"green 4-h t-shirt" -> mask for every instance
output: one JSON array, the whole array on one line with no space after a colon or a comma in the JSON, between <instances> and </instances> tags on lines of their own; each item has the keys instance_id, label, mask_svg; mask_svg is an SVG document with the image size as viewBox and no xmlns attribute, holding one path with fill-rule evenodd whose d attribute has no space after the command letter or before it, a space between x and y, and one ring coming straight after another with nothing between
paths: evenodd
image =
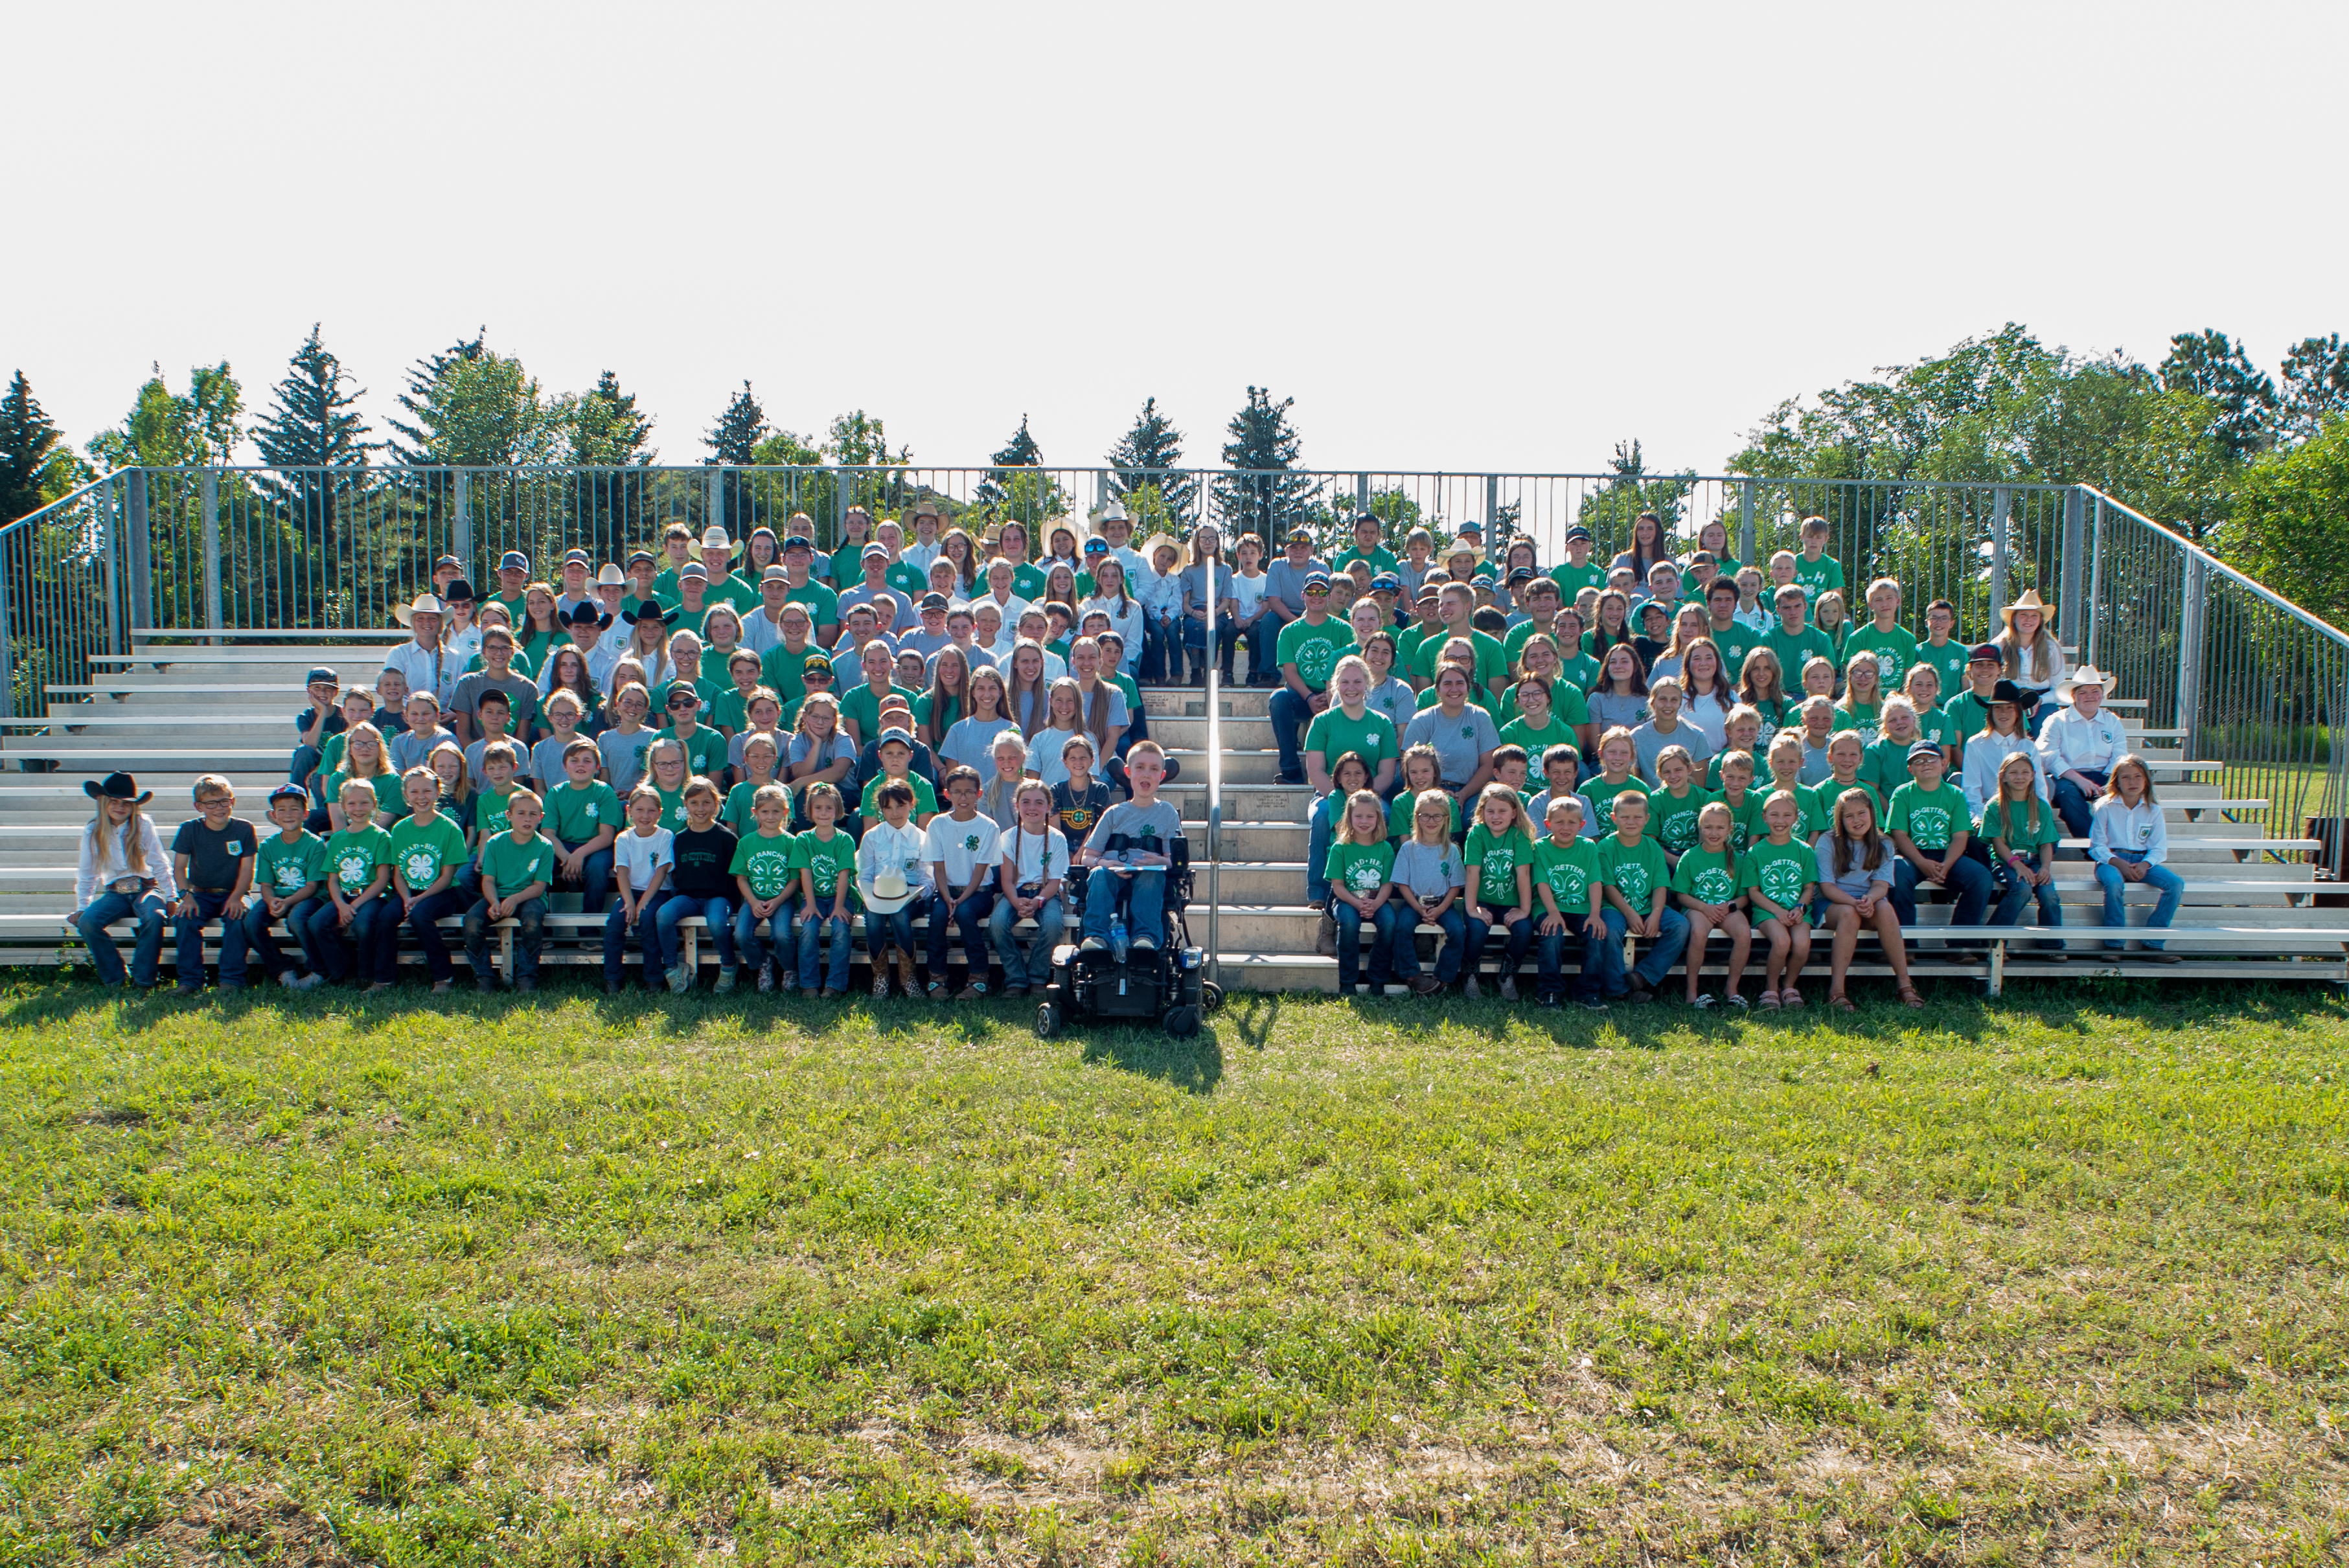
<instances>
[{"instance_id":1,"label":"green 4-h t-shirt","mask_svg":"<svg viewBox=\"0 0 2349 1568\"><path fill-rule=\"evenodd\" d=\"M1584 587L1594 587L1603 592L1609 583L1606 567L1596 561L1587 560L1580 566L1563 560L1552 568L1548 574L1559 586L1563 604L1572 606Z\"/></svg>"},{"instance_id":2,"label":"green 4-h t-shirt","mask_svg":"<svg viewBox=\"0 0 2349 1568\"><path fill-rule=\"evenodd\" d=\"M281 834L273 834L263 840L255 853L255 887L282 898L292 896L309 882L325 880L326 862L325 841L303 830L289 844Z\"/></svg>"},{"instance_id":3,"label":"green 4-h t-shirt","mask_svg":"<svg viewBox=\"0 0 2349 1568\"><path fill-rule=\"evenodd\" d=\"M1554 707L1545 726L1536 729L1525 717L1515 717L1503 724L1498 733L1503 745L1517 745L1526 749L1530 768L1537 774L1542 770L1545 755L1552 745L1564 745L1575 748L1578 762L1579 758L1579 749L1573 728L1561 719ZM1579 706L1582 698L1569 687L1559 686L1557 695L1572 698ZM1506 696L1514 697L1514 687Z\"/></svg>"},{"instance_id":4,"label":"green 4-h t-shirt","mask_svg":"<svg viewBox=\"0 0 2349 1568\"><path fill-rule=\"evenodd\" d=\"M1548 888L1560 913L1571 920L1585 919L1598 908L1598 890L1604 881L1603 861L1597 842L1578 837L1561 846L1554 838L1545 838L1535 847L1534 876L1537 882Z\"/></svg>"},{"instance_id":5,"label":"green 4-h t-shirt","mask_svg":"<svg viewBox=\"0 0 2349 1568\"><path fill-rule=\"evenodd\" d=\"M1867 795L1875 808L1879 830L1884 826L1885 804L1883 798L1873 787L1862 781L1846 784L1830 778L1810 788L1816 815L1822 823L1820 831L1834 830L1837 802L1847 789L1857 789Z\"/></svg>"},{"instance_id":6,"label":"green 4-h t-shirt","mask_svg":"<svg viewBox=\"0 0 2349 1568\"><path fill-rule=\"evenodd\" d=\"M1636 791L1645 797L1650 793L1645 785L1635 776L1629 777L1620 784L1609 783L1602 774L1585 781L1579 789L1591 802L1596 818L1597 834L1603 839L1615 832L1613 819L1616 801L1619 796Z\"/></svg>"},{"instance_id":7,"label":"green 4-h t-shirt","mask_svg":"<svg viewBox=\"0 0 2349 1568\"><path fill-rule=\"evenodd\" d=\"M554 882L557 849L543 831L533 835L528 841L517 843L509 830L483 842L479 858L479 872L492 882L499 899L508 899L533 882Z\"/></svg>"},{"instance_id":8,"label":"green 4-h t-shirt","mask_svg":"<svg viewBox=\"0 0 2349 1568\"><path fill-rule=\"evenodd\" d=\"M1968 687L1965 676L1971 652L1967 645L1953 639L1937 645L1929 641L1918 643L1913 652L1910 665L1923 664L1934 669L1940 680L1939 697L1943 704Z\"/></svg>"},{"instance_id":9,"label":"green 4-h t-shirt","mask_svg":"<svg viewBox=\"0 0 2349 1568\"><path fill-rule=\"evenodd\" d=\"M1373 843L1334 843L1325 861L1325 872L1331 884L1357 896L1372 894L1390 879L1395 851L1390 843L1383 841Z\"/></svg>"},{"instance_id":10,"label":"green 4-h t-shirt","mask_svg":"<svg viewBox=\"0 0 2349 1568\"><path fill-rule=\"evenodd\" d=\"M1809 602L1813 603L1826 592L1841 592L1846 587L1846 578L1839 562L1823 552L1816 562L1798 552L1795 557L1794 580L1806 589Z\"/></svg>"},{"instance_id":11,"label":"green 4-h t-shirt","mask_svg":"<svg viewBox=\"0 0 2349 1568\"><path fill-rule=\"evenodd\" d=\"M1794 841L1781 847L1765 839L1758 840L1739 857L1738 884L1741 891L1758 892L1782 909L1793 909L1800 903L1806 885L1816 880L1816 851L1797 835Z\"/></svg>"},{"instance_id":12,"label":"green 4-h t-shirt","mask_svg":"<svg viewBox=\"0 0 2349 1568\"><path fill-rule=\"evenodd\" d=\"M326 843L326 863L336 883L347 900L365 891L375 877L378 869L389 861L390 836L385 830L369 825L334 833Z\"/></svg>"},{"instance_id":13,"label":"green 4-h t-shirt","mask_svg":"<svg viewBox=\"0 0 2349 1568\"><path fill-rule=\"evenodd\" d=\"M1868 652L1875 657L1885 692L1898 692L1916 655L1917 643L1913 634L1897 625L1889 631L1878 631L1871 619L1853 631L1847 639L1844 650L1845 661L1861 652Z\"/></svg>"},{"instance_id":14,"label":"green 4-h t-shirt","mask_svg":"<svg viewBox=\"0 0 2349 1568\"><path fill-rule=\"evenodd\" d=\"M1684 855L1698 843L1698 816L1703 808L1717 799L1712 792L1692 786L1684 795L1674 796L1669 789L1659 789L1649 793L1651 816L1649 831L1671 855Z\"/></svg>"},{"instance_id":15,"label":"green 4-h t-shirt","mask_svg":"<svg viewBox=\"0 0 2349 1568\"><path fill-rule=\"evenodd\" d=\"M554 837L568 844L585 842L608 827L616 833L626 825L616 791L600 781L592 781L583 789L566 783L546 792L547 827Z\"/></svg>"},{"instance_id":16,"label":"green 4-h t-shirt","mask_svg":"<svg viewBox=\"0 0 2349 1568\"><path fill-rule=\"evenodd\" d=\"M1704 635L1715 644L1721 658L1725 677L1733 688L1740 686L1745 656L1753 648L1763 645L1763 634L1734 620L1726 630L1711 627L1709 621ZM1793 681L1785 681L1788 686L1798 684Z\"/></svg>"},{"instance_id":17,"label":"green 4-h t-shirt","mask_svg":"<svg viewBox=\"0 0 2349 1568\"><path fill-rule=\"evenodd\" d=\"M1277 640L1277 664L1296 664L1300 677L1310 692L1325 690L1338 660L1354 647L1350 625L1332 617L1326 617L1316 626L1300 616L1283 626Z\"/></svg>"},{"instance_id":18,"label":"green 4-h t-shirt","mask_svg":"<svg viewBox=\"0 0 2349 1568\"><path fill-rule=\"evenodd\" d=\"M475 824L481 841L486 843L492 837L506 833L510 830L509 802L514 794L520 792L518 787L510 786L502 794L492 788L485 788L475 795Z\"/></svg>"},{"instance_id":19,"label":"green 4-h t-shirt","mask_svg":"<svg viewBox=\"0 0 2349 1568\"><path fill-rule=\"evenodd\" d=\"M914 813L909 822L923 816L936 814L938 809L936 792L926 779L916 773L909 773L902 780L911 788L915 797ZM884 820L877 803L877 791L887 779L886 774L877 774L866 786L860 799L859 813L867 822L877 822Z\"/></svg>"},{"instance_id":20,"label":"green 4-h t-shirt","mask_svg":"<svg viewBox=\"0 0 2349 1568\"><path fill-rule=\"evenodd\" d=\"M1530 869L1534 860L1534 845L1524 832L1513 828L1496 836L1481 820L1469 830L1464 851L1464 864L1477 871L1480 878L1476 898L1479 903L1504 908L1515 906L1516 900L1516 872L1522 866Z\"/></svg>"},{"instance_id":21,"label":"green 4-h t-shirt","mask_svg":"<svg viewBox=\"0 0 2349 1568\"><path fill-rule=\"evenodd\" d=\"M402 820L390 831L390 858L398 877L404 878L408 892L420 894L445 871L460 866L466 856L463 832L446 813L437 813L429 826L420 825L413 816Z\"/></svg>"},{"instance_id":22,"label":"green 4-h t-shirt","mask_svg":"<svg viewBox=\"0 0 2349 1568\"><path fill-rule=\"evenodd\" d=\"M1762 635L1759 645L1769 648L1781 663L1783 686L1790 693L1801 692L1802 667L1814 657L1834 660L1832 642L1823 631L1806 624L1796 634L1787 634L1781 622L1774 619L1773 624Z\"/></svg>"},{"instance_id":23,"label":"green 4-h t-shirt","mask_svg":"<svg viewBox=\"0 0 2349 1568\"><path fill-rule=\"evenodd\" d=\"M2063 828L2048 802L2037 801L2035 830L2032 822L2031 802L2009 803L2002 798L1986 802L1980 824L1981 834L1987 840L2005 841L2009 848L2027 855L2042 846L2059 842Z\"/></svg>"},{"instance_id":24,"label":"green 4-h t-shirt","mask_svg":"<svg viewBox=\"0 0 2349 1568\"><path fill-rule=\"evenodd\" d=\"M1710 904L1727 904L1737 896L1738 878L1726 854L1697 848L1683 854L1671 882L1674 891Z\"/></svg>"},{"instance_id":25,"label":"green 4-h t-shirt","mask_svg":"<svg viewBox=\"0 0 2349 1568\"><path fill-rule=\"evenodd\" d=\"M809 874L813 898L828 905L833 896L836 882L844 879L849 891L848 905L855 908L854 876L855 842L844 832L835 830L828 840L821 839L812 829L792 837L791 864L794 874L803 871Z\"/></svg>"},{"instance_id":26,"label":"green 4-h t-shirt","mask_svg":"<svg viewBox=\"0 0 2349 1568\"><path fill-rule=\"evenodd\" d=\"M718 819L740 837L754 833L757 825L753 809L755 794L759 789L778 782L771 777L762 783L746 779L730 789ZM787 806L784 816L787 822L792 813Z\"/></svg>"},{"instance_id":27,"label":"green 4-h t-shirt","mask_svg":"<svg viewBox=\"0 0 2349 1568\"><path fill-rule=\"evenodd\" d=\"M1359 719L1349 718L1335 704L1312 718L1308 726L1302 751L1322 753L1325 769L1348 751L1358 753L1375 774L1381 762L1400 756L1394 724L1383 713L1366 707Z\"/></svg>"},{"instance_id":28,"label":"green 4-h t-shirt","mask_svg":"<svg viewBox=\"0 0 2349 1568\"><path fill-rule=\"evenodd\" d=\"M1420 677L1433 682L1443 649L1449 642L1465 637L1475 650L1475 684L1480 692L1489 693L1495 682L1506 682L1508 673L1508 658L1502 642L1481 631L1454 632L1444 627L1427 636L1414 652L1414 667Z\"/></svg>"},{"instance_id":29,"label":"green 4-h t-shirt","mask_svg":"<svg viewBox=\"0 0 2349 1568\"><path fill-rule=\"evenodd\" d=\"M1920 850L1936 852L1945 851L1957 834L1972 832L1972 820L1962 791L1944 780L1930 792L1913 781L1895 790L1888 810L1886 831L1905 831Z\"/></svg>"},{"instance_id":30,"label":"green 4-h t-shirt","mask_svg":"<svg viewBox=\"0 0 2349 1568\"><path fill-rule=\"evenodd\" d=\"M654 738L654 744L662 739L675 739L685 750L688 777L700 776L716 779L726 765L728 751L728 738L712 725L698 724L691 737L679 737L673 726L662 727Z\"/></svg>"},{"instance_id":31,"label":"green 4-h t-shirt","mask_svg":"<svg viewBox=\"0 0 2349 1568\"><path fill-rule=\"evenodd\" d=\"M1662 851L1652 837L1643 835L1635 846L1626 846L1619 834L1611 834L1598 842L1606 882L1617 888L1632 910L1645 916L1654 892L1669 888L1671 873Z\"/></svg>"},{"instance_id":32,"label":"green 4-h t-shirt","mask_svg":"<svg viewBox=\"0 0 2349 1568\"><path fill-rule=\"evenodd\" d=\"M778 897L792 886L796 874L792 852L794 839L787 832L770 837L755 832L740 840L730 871L734 874L747 879L753 895L761 900Z\"/></svg>"}]
</instances>

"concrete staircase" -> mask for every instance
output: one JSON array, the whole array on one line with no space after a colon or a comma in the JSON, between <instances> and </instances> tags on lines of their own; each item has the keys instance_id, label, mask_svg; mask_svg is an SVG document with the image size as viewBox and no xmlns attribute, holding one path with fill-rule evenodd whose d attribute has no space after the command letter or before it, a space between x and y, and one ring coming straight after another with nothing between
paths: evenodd
<instances>
[{"instance_id":1,"label":"concrete staircase","mask_svg":"<svg viewBox=\"0 0 2349 1568\"><path fill-rule=\"evenodd\" d=\"M397 633L289 634L207 645L199 636L140 634L131 655L104 660L88 690L56 694L46 722L16 724L0 735L0 962L57 963L65 947L78 845L92 810L80 783L121 767L157 795L150 809L164 834L192 811L189 790L199 773L222 773L237 788L240 814L260 822L266 791L285 778L305 671L321 662L338 668L347 682L370 678ZM2269 839L2265 801L2226 799L2218 784L2219 765L2182 758L2169 735L2140 736L2166 810L2175 867L2189 882L2172 949L2195 954L2192 963L2159 969L2112 962L2076 934L2069 975L2128 966L2165 978L2282 976L2342 981L2349 932L2349 896L2315 883L2312 841ZM1335 960L1315 954L1319 913L1304 904L1308 790L1277 784L1265 690L1221 692L1225 827L1220 842L1218 944L1226 989L1334 990ZM1195 688L1154 688L1143 694L1152 732L1184 766L1168 792L1190 823L1198 891L1190 917L1194 940L1206 940L1208 875L1206 693ZM2059 874L2068 922L2095 927L2101 897L2085 861L2064 861ZM1940 963L1924 954L1918 971L1983 976L1980 963ZM1946 924L1947 907L1921 906L1920 925ZM2013 956L2017 974L2030 964L2027 930ZM2141 923L2152 894L2132 893L2133 918Z\"/></svg>"}]
</instances>

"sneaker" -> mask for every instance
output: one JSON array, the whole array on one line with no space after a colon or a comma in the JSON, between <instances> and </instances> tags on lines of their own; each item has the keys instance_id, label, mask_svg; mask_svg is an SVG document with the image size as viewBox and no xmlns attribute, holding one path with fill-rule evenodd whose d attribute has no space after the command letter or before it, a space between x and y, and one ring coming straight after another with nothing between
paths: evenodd
<instances>
[{"instance_id":1,"label":"sneaker","mask_svg":"<svg viewBox=\"0 0 2349 1568\"><path fill-rule=\"evenodd\" d=\"M1692 1007L1701 1010L1710 1009L1717 1006L1717 1000L1712 994L1701 992L1688 1001Z\"/></svg>"},{"instance_id":2,"label":"sneaker","mask_svg":"<svg viewBox=\"0 0 2349 1568\"><path fill-rule=\"evenodd\" d=\"M1518 993L1513 975L1505 974L1499 980L1497 993L1500 999L1509 1003L1518 1001Z\"/></svg>"},{"instance_id":3,"label":"sneaker","mask_svg":"<svg viewBox=\"0 0 2349 1568\"><path fill-rule=\"evenodd\" d=\"M1469 975L1463 983L1462 993L1463 999L1474 1001L1482 998L1482 988L1478 979L1475 975Z\"/></svg>"},{"instance_id":4,"label":"sneaker","mask_svg":"<svg viewBox=\"0 0 2349 1568\"><path fill-rule=\"evenodd\" d=\"M827 1002L844 998L848 994L844 988L838 988L827 985L821 991L821 999Z\"/></svg>"},{"instance_id":5,"label":"sneaker","mask_svg":"<svg viewBox=\"0 0 2349 1568\"><path fill-rule=\"evenodd\" d=\"M673 994L683 994L691 988L694 979L693 970L681 960L667 972L667 981L668 987Z\"/></svg>"},{"instance_id":6,"label":"sneaker","mask_svg":"<svg viewBox=\"0 0 2349 1568\"><path fill-rule=\"evenodd\" d=\"M436 980L430 985L430 995L447 995L453 990L454 983L453 979Z\"/></svg>"},{"instance_id":7,"label":"sneaker","mask_svg":"<svg viewBox=\"0 0 2349 1568\"><path fill-rule=\"evenodd\" d=\"M301 990L300 978L296 971L290 968L279 973L275 977L281 986L289 991Z\"/></svg>"},{"instance_id":8,"label":"sneaker","mask_svg":"<svg viewBox=\"0 0 2349 1568\"><path fill-rule=\"evenodd\" d=\"M739 972L737 968L721 967L713 988L715 994L730 994L736 987ZM688 989L691 985L691 977L688 975Z\"/></svg>"},{"instance_id":9,"label":"sneaker","mask_svg":"<svg viewBox=\"0 0 2349 1568\"><path fill-rule=\"evenodd\" d=\"M534 993L537 989L537 982L535 976L525 976L512 982L512 988L519 993L528 994Z\"/></svg>"},{"instance_id":10,"label":"sneaker","mask_svg":"<svg viewBox=\"0 0 2349 1568\"><path fill-rule=\"evenodd\" d=\"M1609 1010L1608 1002L1602 998L1594 997L1584 1000L1580 1005L1586 1012L1598 1013L1605 1013Z\"/></svg>"},{"instance_id":11,"label":"sneaker","mask_svg":"<svg viewBox=\"0 0 2349 1568\"><path fill-rule=\"evenodd\" d=\"M761 964L757 971L756 988L761 994L769 993L773 990L775 982L772 960Z\"/></svg>"},{"instance_id":12,"label":"sneaker","mask_svg":"<svg viewBox=\"0 0 2349 1568\"><path fill-rule=\"evenodd\" d=\"M1642 988L1633 988L1628 994L1628 1000L1633 1005L1645 1005L1654 1002L1653 993Z\"/></svg>"},{"instance_id":13,"label":"sneaker","mask_svg":"<svg viewBox=\"0 0 2349 1568\"><path fill-rule=\"evenodd\" d=\"M501 989L501 982L492 975L476 975L476 986L478 991L484 994L497 994ZM323 978L314 975L307 978L313 980ZM308 989L308 985L305 984L300 988Z\"/></svg>"},{"instance_id":14,"label":"sneaker","mask_svg":"<svg viewBox=\"0 0 2349 1568\"><path fill-rule=\"evenodd\" d=\"M1423 975L1414 978L1411 983L1411 988L1414 995L1423 997L1435 994L1443 989L1442 983L1430 975Z\"/></svg>"},{"instance_id":15,"label":"sneaker","mask_svg":"<svg viewBox=\"0 0 2349 1568\"><path fill-rule=\"evenodd\" d=\"M202 986L192 986L181 985L175 985L173 990L176 997L184 1000L200 998L203 995Z\"/></svg>"},{"instance_id":16,"label":"sneaker","mask_svg":"<svg viewBox=\"0 0 2349 1568\"><path fill-rule=\"evenodd\" d=\"M371 996L394 988L392 982L378 980L369 984L362 992L363 996Z\"/></svg>"},{"instance_id":17,"label":"sneaker","mask_svg":"<svg viewBox=\"0 0 2349 1568\"><path fill-rule=\"evenodd\" d=\"M1557 995L1546 992L1537 995L1536 1005L1540 1007L1550 1008L1558 1007L1560 999Z\"/></svg>"},{"instance_id":18,"label":"sneaker","mask_svg":"<svg viewBox=\"0 0 2349 1568\"><path fill-rule=\"evenodd\" d=\"M1138 953L1154 953L1159 950L1160 944L1158 938L1148 934L1143 934L1133 936L1130 942L1130 950Z\"/></svg>"},{"instance_id":19,"label":"sneaker","mask_svg":"<svg viewBox=\"0 0 2349 1568\"><path fill-rule=\"evenodd\" d=\"M1094 935L1085 937L1080 944L1080 953L1092 957L1109 954L1111 950L1110 944L1102 937Z\"/></svg>"}]
</instances>

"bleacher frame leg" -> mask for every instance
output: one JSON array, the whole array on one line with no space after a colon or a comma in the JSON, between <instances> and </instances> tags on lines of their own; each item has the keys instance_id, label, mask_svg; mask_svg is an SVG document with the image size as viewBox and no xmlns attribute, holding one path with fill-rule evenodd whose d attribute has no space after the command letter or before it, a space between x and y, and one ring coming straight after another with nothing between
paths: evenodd
<instances>
[{"instance_id":1,"label":"bleacher frame leg","mask_svg":"<svg viewBox=\"0 0 2349 1568\"><path fill-rule=\"evenodd\" d=\"M2002 995L2006 946L2004 939L1994 939L1992 944L1988 967L1987 995L1993 1000Z\"/></svg>"}]
</instances>

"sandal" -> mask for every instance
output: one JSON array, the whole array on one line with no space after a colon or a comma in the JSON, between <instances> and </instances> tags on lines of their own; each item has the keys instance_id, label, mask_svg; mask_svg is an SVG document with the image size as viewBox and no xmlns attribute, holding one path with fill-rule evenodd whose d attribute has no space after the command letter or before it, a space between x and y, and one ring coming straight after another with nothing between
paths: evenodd
<instances>
[{"instance_id":1,"label":"sandal","mask_svg":"<svg viewBox=\"0 0 2349 1568\"><path fill-rule=\"evenodd\" d=\"M1856 1006L1846 995L1840 992L1832 992L1827 998L1827 1005L1831 1009L1846 1013L1856 1013Z\"/></svg>"},{"instance_id":2,"label":"sandal","mask_svg":"<svg viewBox=\"0 0 2349 1568\"><path fill-rule=\"evenodd\" d=\"M1761 1010L1777 1010L1781 1007L1780 993L1774 990L1764 990L1757 998L1756 1006Z\"/></svg>"},{"instance_id":3,"label":"sandal","mask_svg":"<svg viewBox=\"0 0 2349 1568\"><path fill-rule=\"evenodd\" d=\"M1795 985L1785 985L1777 993L1779 1003L1783 1007L1790 1009L1799 1009L1806 1006L1805 999Z\"/></svg>"},{"instance_id":4,"label":"sandal","mask_svg":"<svg viewBox=\"0 0 2349 1568\"><path fill-rule=\"evenodd\" d=\"M1910 986L1902 986L1897 993L1898 997L1903 1006L1920 1010L1927 1005L1921 995Z\"/></svg>"}]
</instances>

